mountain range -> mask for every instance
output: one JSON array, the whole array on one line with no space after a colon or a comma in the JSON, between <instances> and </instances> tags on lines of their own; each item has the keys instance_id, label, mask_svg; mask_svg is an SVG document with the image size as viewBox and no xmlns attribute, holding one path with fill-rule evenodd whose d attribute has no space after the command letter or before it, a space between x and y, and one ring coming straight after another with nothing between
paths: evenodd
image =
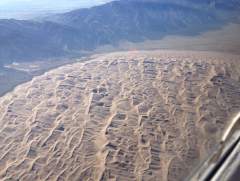
<instances>
[{"instance_id":1,"label":"mountain range","mask_svg":"<svg viewBox=\"0 0 240 181\"><path fill-rule=\"evenodd\" d=\"M105 45L110 45L117 46L120 41L140 42L147 40L157 40L169 35L183 35L192 36L212 29L216 29L230 22L239 22L238 16L240 11L240 1L238 0L150 0L122 0L111 2L103 5L85 9L81 9L62 14L51 15L42 19L28 20L20 20L8 19L0 20L0 64L5 64L14 62L42 60L53 58L73 56L79 56L86 52L92 51L98 47Z\"/></svg>"}]
</instances>

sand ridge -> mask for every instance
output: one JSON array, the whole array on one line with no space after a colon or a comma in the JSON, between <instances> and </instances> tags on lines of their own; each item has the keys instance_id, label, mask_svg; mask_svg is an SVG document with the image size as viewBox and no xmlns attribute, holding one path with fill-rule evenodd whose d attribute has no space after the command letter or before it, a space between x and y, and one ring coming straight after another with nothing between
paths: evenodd
<instances>
[{"instance_id":1,"label":"sand ridge","mask_svg":"<svg viewBox=\"0 0 240 181\"><path fill-rule=\"evenodd\" d=\"M0 180L22 180L26 181L39 180L118 180L122 181L133 180L170 180L181 180L187 176L195 165L206 156L216 143L228 121L240 110L240 60L239 56L202 52L166 51L138 51L133 52L122 52L105 55L92 56L93 60L64 66L48 72L42 76L36 77L32 81L19 86L12 92L0 98Z\"/></svg>"}]
</instances>

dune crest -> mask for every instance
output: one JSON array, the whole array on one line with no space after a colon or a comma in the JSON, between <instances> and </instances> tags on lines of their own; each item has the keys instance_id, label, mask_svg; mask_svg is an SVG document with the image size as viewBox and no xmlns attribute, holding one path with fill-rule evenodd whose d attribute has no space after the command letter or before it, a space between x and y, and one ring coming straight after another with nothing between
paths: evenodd
<instances>
[{"instance_id":1,"label":"dune crest","mask_svg":"<svg viewBox=\"0 0 240 181\"><path fill-rule=\"evenodd\" d=\"M60 67L34 79L30 82L19 86L12 92L0 98L0 180L22 180L26 181L39 180L120 180L124 181L131 180L181 180L187 176L195 165L199 163L216 144L216 140L220 138L225 126L234 114L240 111L240 71L239 56L203 52L165 51L153 51L139 52L116 53L96 56L93 60Z\"/></svg>"}]
</instances>

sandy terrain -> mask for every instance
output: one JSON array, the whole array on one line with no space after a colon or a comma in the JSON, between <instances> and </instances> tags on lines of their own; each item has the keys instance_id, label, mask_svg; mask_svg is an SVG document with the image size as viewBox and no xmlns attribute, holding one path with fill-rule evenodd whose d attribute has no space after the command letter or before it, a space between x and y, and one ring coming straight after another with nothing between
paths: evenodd
<instances>
[{"instance_id":1,"label":"sandy terrain","mask_svg":"<svg viewBox=\"0 0 240 181\"><path fill-rule=\"evenodd\" d=\"M236 56L201 52L150 51L152 52L137 52L117 53L96 56L90 61L64 66L51 71L33 79L32 81L19 86L12 92L0 98L0 181L15 181L19 180L28 181L49 180L84 181L103 180L134 181L183 180L200 160L204 159L208 152L213 148L228 122L240 109L240 57Z\"/></svg>"}]
</instances>

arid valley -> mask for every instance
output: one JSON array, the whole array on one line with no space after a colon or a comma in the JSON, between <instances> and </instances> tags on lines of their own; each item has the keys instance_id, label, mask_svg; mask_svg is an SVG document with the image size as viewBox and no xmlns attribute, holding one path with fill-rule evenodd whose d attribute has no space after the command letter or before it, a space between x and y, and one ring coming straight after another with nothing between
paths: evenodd
<instances>
[{"instance_id":1,"label":"arid valley","mask_svg":"<svg viewBox=\"0 0 240 181\"><path fill-rule=\"evenodd\" d=\"M45 73L44 75L36 77L31 81L18 86L12 91L0 98L0 181L34 181L48 180L59 181L96 181L100 180L133 181L169 181L184 180L193 170L211 151L215 146L226 126L234 115L240 110L240 55L234 55L217 53L186 51L131 51L106 54L92 56L89 61L75 63L63 66Z\"/></svg>"}]
</instances>

